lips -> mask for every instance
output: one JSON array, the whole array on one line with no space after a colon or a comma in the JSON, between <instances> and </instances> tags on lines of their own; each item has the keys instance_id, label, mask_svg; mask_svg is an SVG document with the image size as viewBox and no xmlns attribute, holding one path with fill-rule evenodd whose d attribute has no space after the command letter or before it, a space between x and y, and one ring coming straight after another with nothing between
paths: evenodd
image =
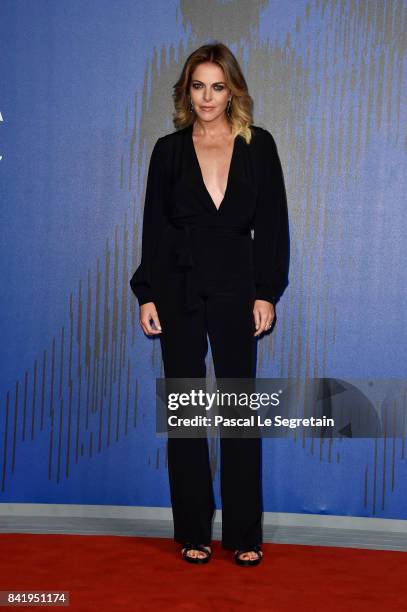
<instances>
[{"instance_id":1,"label":"lips","mask_svg":"<svg viewBox=\"0 0 407 612\"><path fill-rule=\"evenodd\" d=\"M214 107L208 107L202 106L201 109L203 110L210 111L208 110L213 110Z\"/></svg>"}]
</instances>

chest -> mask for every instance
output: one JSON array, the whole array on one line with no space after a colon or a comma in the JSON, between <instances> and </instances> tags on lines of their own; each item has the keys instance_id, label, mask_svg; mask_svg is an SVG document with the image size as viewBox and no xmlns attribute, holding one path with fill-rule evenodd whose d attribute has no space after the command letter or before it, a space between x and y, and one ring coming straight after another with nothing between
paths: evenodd
<instances>
[{"instance_id":1,"label":"chest","mask_svg":"<svg viewBox=\"0 0 407 612\"><path fill-rule=\"evenodd\" d=\"M225 196L227 190L234 151L234 138L228 141L217 144L211 144L194 141L193 144L196 159L200 172L203 184L209 195L215 207L219 210Z\"/></svg>"},{"instance_id":2,"label":"chest","mask_svg":"<svg viewBox=\"0 0 407 612\"><path fill-rule=\"evenodd\" d=\"M249 224L255 210L258 187L256 172L256 163L252 147L247 146L243 139L238 136L225 147L202 147L193 141L190 127L189 128L178 134L179 138L172 145L164 161L168 163L167 170L170 180L169 217L211 224L245 226Z\"/></svg>"}]
</instances>

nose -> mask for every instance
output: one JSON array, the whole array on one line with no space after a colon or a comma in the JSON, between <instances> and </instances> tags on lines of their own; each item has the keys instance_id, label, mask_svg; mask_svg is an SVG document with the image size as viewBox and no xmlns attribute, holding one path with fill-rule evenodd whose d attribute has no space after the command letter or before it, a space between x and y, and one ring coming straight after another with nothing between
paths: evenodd
<instances>
[{"instance_id":1,"label":"nose","mask_svg":"<svg viewBox=\"0 0 407 612\"><path fill-rule=\"evenodd\" d=\"M210 102L211 98L211 92L205 88L203 98L205 102Z\"/></svg>"}]
</instances>

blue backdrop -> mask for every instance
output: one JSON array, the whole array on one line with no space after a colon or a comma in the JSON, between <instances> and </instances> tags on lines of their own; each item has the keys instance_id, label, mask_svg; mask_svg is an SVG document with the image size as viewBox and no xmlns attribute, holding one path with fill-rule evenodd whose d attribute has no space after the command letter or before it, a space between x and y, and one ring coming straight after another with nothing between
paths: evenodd
<instances>
[{"instance_id":1,"label":"blue backdrop","mask_svg":"<svg viewBox=\"0 0 407 612\"><path fill-rule=\"evenodd\" d=\"M292 237L290 285L278 307L278 324L271 336L258 341L258 376L324 376L372 379L406 379L406 273L404 241L406 233L405 107L401 95L406 83L406 59L402 28L407 3L395 0L376 3L286 1L220 2L72 0L68 2L3 0L0 10L2 88L0 134L2 299L1 303L0 502L169 506L164 440L155 436L155 377L163 376L159 340L146 338L138 325L138 309L128 281L139 260L145 178L152 146L157 138L172 130L172 87L189 52L213 38L229 45L242 65L255 105L255 123L270 130L277 143L286 181ZM404 438L319 440L295 438L264 440L264 502L266 511L407 518L407 464ZM216 444L210 449L219 507L218 452ZM393 399L405 411L406 399L395 390Z\"/></svg>"}]
</instances>

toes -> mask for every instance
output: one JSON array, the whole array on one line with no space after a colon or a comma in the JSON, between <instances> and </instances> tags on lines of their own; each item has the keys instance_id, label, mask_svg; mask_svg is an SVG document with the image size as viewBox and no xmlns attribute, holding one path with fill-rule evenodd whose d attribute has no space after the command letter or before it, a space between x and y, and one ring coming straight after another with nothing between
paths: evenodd
<instances>
[{"instance_id":1,"label":"toes","mask_svg":"<svg viewBox=\"0 0 407 612\"><path fill-rule=\"evenodd\" d=\"M241 553L239 556L240 559L245 560L255 560L262 557L262 550L261 552L260 550L258 554L256 551L246 551L248 552Z\"/></svg>"},{"instance_id":2,"label":"toes","mask_svg":"<svg viewBox=\"0 0 407 612\"><path fill-rule=\"evenodd\" d=\"M208 556L205 552L195 549L190 549L186 552L187 556L188 556L192 558L198 558L202 559ZM209 547L205 547L206 551L207 549L209 554L210 553L210 549ZM184 552L185 552L186 549L185 548L181 551Z\"/></svg>"},{"instance_id":3,"label":"toes","mask_svg":"<svg viewBox=\"0 0 407 612\"><path fill-rule=\"evenodd\" d=\"M244 552L246 553L241 553L239 556L239 558L243 560L247 560L250 559L249 554L248 552Z\"/></svg>"}]
</instances>

